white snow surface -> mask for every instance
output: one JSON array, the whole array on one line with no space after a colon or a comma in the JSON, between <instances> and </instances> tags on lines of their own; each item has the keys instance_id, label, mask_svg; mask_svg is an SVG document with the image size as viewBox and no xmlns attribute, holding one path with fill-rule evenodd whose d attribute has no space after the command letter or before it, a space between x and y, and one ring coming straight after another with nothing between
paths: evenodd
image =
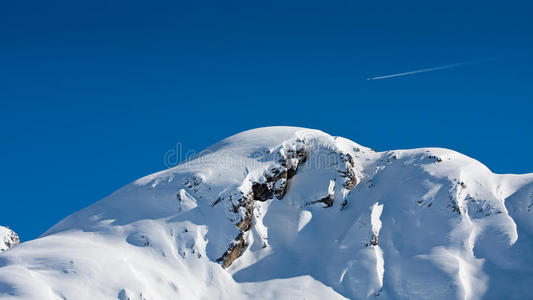
<instances>
[{"instance_id":1,"label":"white snow surface","mask_svg":"<svg viewBox=\"0 0 533 300\"><path fill-rule=\"evenodd\" d=\"M90 206L65 218L41 236L0 254L0 299L256 299L527 299L533 294L533 175L496 175L480 162L451 150L436 148L376 152L344 138L331 136L321 131L292 127L268 127L247 131L228 138L210 147L195 159L137 180ZM251 191L253 184L267 182L264 174L279 165L279 157L303 146L307 156L291 179L276 182L275 189L286 183L285 196L272 195L267 201L255 200L249 229L241 230L236 225L246 214L243 207L235 209L235 199ZM242 254L226 269L217 261L241 233L247 244ZM358 181L353 189L347 185L343 172L350 168ZM330 206L320 199L334 199ZM299 164L295 159L288 159L287 164Z\"/></svg>"}]
</instances>

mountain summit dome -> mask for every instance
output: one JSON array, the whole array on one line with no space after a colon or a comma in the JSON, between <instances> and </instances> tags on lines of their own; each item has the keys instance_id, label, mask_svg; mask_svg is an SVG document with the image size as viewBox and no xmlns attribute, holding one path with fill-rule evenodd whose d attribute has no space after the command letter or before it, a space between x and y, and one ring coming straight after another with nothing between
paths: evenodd
<instances>
[{"instance_id":1,"label":"mountain summit dome","mask_svg":"<svg viewBox=\"0 0 533 300\"><path fill-rule=\"evenodd\" d=\"M65 218L37 239L0 254L0 299L297 299L479 299L526 298L533 294L533 257L533 174L515 175L494 174L480 162L454 151L440 148L426 148L378 152L341 137L332 136L321 131L294 127L267 127L242 132L211 146L194 158L172 168L141 178L88 207Z\"/></svg>"}]
</instances>

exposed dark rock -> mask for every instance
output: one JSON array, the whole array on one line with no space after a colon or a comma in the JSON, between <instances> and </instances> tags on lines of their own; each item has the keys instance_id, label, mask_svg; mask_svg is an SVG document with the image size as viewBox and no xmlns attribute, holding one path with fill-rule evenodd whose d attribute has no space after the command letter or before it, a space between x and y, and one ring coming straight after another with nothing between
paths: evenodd
<instances>
[{"instance_id":1,"label":"exposed dark rock","mask_svg":"<svg viewBox=\"0 0 533 300\"><path fill-rule=\"evenodd\" d=\"M302 141L297 141L297 143L290 148L284 149L280 152L281 156L279 160L282 166L287 168L287 179L292 178L296 173L298 166L303 163L307 160L307 154L305 146Z\"/></svg>"},{"instance_id":2,"label":"exposed dark rock","mask_svg":"<svg viewBox=\"0 0 533 300\"><path fill-rule=\"evenodd\" d=\"M372 246L377 246L379 241L379 237L377 235L373 235L370 241L371 242L365 243L365 247Z\"/></svg>"},{"instance_id":3,"label":"exposed dark rock","mask_svg":"<svg viewBox=\"0 0 533 300\"><path fill-rule=\"evenodd\" d=\"M271 182L259 183L258 184L257 182L252 184L252 188L253 196L254 200L263 201L265 201L273 198L273 185Z\"/></svg>"},{"instance_id":4,"label":"exposed dark rock","mask_svg":"<svg viewBox=\"0 0 533 300\"><path fill-rule=\"evenodd\" d=\"M288 170L284 167L279 166L270 168L268 172L264 175L268 182L271 183L271 188L276 197L280 199L284 196L287 184L288 174Z\"/></svg>"},{"instance_id":5,"label":"exposed dark rock","mask_svg":"<svg viewBox=\"0 0 533 300\"><path fill-rule=\"evenodd\" d=\"M326 206L324 207L329 207L333 206L334 200L334 199L333 195L329 195L319 200L318 202L324 203Z\"/></svg>"},{"instance_id":6,"label":"exposed dark rock","mask_svg":"<svg viewBox=\"0 0 533 300\"><path fill-rule=\"evenodd\" d=\"M210 205L213 206L214 206L221 202L224 198L222 197L218 197L217 200L216 200Z\"/></svg>"},{"instance_id":7,"label":"exposed dark rock","mask_svg":"<svg viewBox=\"0 0 533 300\"><path fill-rule=\"evenodd\" d=\"M340 156L342 160L346 162L352 167L354 167L354 161L352 156L348 154L342 154L341 152Z\"/></svg>"},{"instance_id":8,"label":"exposed dark rock","mask_svg":"<svg viewBox=\"0 0 533 300\"><path fill-rule=\"evenodd\" d=\"M440 157L433 155L429 155L428 158L432 160L437 163L443 162L442 161L442 159Z\"/></svg>"},{"instance_id":9,"label":"exposed dark rock","mask_svg":"<svg viewBox=\"0 0 533 300\"><path fill-rule=\"evenodd\" d=\"M340 176L345 178L343 185L346 189L351 190L358 184L358 180L352 168L348 167L345 171L340 171L338 172L342 175Z\"/></svg>"},{"instance_id":10,"label":"exposed dark rock","mask_svg":"<svg viewBox=\"0 0 533 300\"><path fill-rule=\"evenodd\" d=\"M340 154L341 161L342 160L345 164L346 168L344 171L340 171L338 172L342 175L340 176L345 178L345 180L343 184L344 188L351 190L359 183L354 170L354 162L353 157L349 154Z\"/></svg>"},{"instance_id":11,"label":"exposed dark rock","mask_svg":"<svg viewBox=\"0 0 533 300\"><path fill-rule=\"evenodd\" d=\"M229 246L225 253L216 261L222 263L222 268L227 268L232 264L234 260L241 256L247 246L247 243L244 238L244 232L248 231L252 225L253 219L253 213L255 208L253 194L249 194L245 195L241 193L241 195L238 201L238 205L234 205L233 196L235 195L230 195L228 198L232 204L234 213L239 213L243 216L237 221L236 226L241 231L239 235L235 238Z\"/></svg>"},{"instance_id":12,"label":"exposed dark rock","mask_svg":"<svg viewBox=\"0 0 533 300\"><path fill-rule=\"evenodd\" d=\"M379 245L378 244L378 236L376 235L375 234L370 242L370 245L375 246Z\"/></svg>"},{"instance_id":13,"label":"exposed dark rock","mask_svg":"<svg viewBox=\"0 0 533 300\"><path fill-rule=\"evenodd\" d=\"M387 163L391 163L392 161L397 160L397 157L394 153L393 155L387 158Z\"/></svg>"},{"instance_id":14,"label":"exposed dark rock","mask_svg":"<svg viewBox=\"0 0 533 300\"><path fill-rule=\"evenodd\" d=\"M288 172L287 176L288 174L288 179L292 178L296 173L296 170L292 168L291 168L287 170L289 171Z\"/></svg>"},{"instance_id":15,"label":"exposed dark rock","mask_svg":"<svg viewBox=\"0 0 533 300\"><path fill-rule=\"evenodd\" d=\"M248 231L251 226L252 222L254 207L253 199L252 199L248 196L243 196L242 201L242 207L244 207L245 211L244 215L240 221L236 226L243 232Z\"/></svg>"},{"instance_id":16,"label":"exposed dark rock","mask_svg":"<svg viewBox=\"0 0 533 300\"><path fill-rule=\"evenodd\" d=\"M230 245L228 249L217 261L218 262L222 263L222 267L224 268L228 268L238 257L240 257L248 245L245 239L244 238L244 234L240 233Z\"/></svg>"},{"instance_id":17,"label":"exposed dark rock","mask_svg":"<svg viewBox=\"0 0 533 300\"><path fill-rule=\"evenodd\" d=\"M459 214L460 215L462 215L462 212L458 204L453 196L450 196L449 199L450 200L447 206L449 209L450 207L452 211Z\"/></svg>"},{"instance_id":18,"label":"exposed dark rock","mask_svg":"<svg viewBox=\"0 0 533 300\"><path fill-rule=\"evenodd\" d=\"M203 179L200 177L196 175L193 175L185 181L184 186L185 186L190 189L191 189L195 192L198 192L199 190L198 186L202 183Z\"/></svg>"},{"instance_id":19,"label":"exposed dark rock","mask_svg":"<svg viewBox=\"0 0 533 300\"><path fill-rule=\"evenodd\" d=\"M287 184L287 179L285 178L281 178L274 182L274 192L277 198L280 199L285 195ZM286 172L285 175L286 177Z\"/></svg>"},{"instance_id":20,"label":"exposed dark rock","mask_svg":"<svg viewBox=\"0 0 533 300\"><path fill-rule=\"evenodd\" d=\"M268 172L265 173L265 177L267 180L268 181L275 181L281 178L287 178L287 170L285 167L277 166L273 166L269 168Z\"/></svg>"},{"instance_id":21,"label":"exposed dark rock","mask_svg":"<svg viewBox=\"0 0 533 300\"><path fill-rule=\"evenodd\" d=\"M266 201L271 199L275 196L280 200L285 193L288 179L295 175L298 167L307 159L307 155L305 147L302 141L298 141L298 143L290 148L282 148L279 153L280 157L279 160L280 165L271 166L263 175L263 180L256 182L252 182L252 186L250 194L231 194L225 197L222 196L212 203L213 206L225 199L231 202L233 213L239 213L242 215L235 224L242 231L235 239L221 258L220 257L217 261L222 263L222 268L227 268L232 264L234 260L241 256L247 247L247 243L244 237L244 232L248 231L253 223L253 215L255 207L254 201ZM323 201L328 207L333 205L333 197L327 196Z\"/></svg>"}]
</instances>

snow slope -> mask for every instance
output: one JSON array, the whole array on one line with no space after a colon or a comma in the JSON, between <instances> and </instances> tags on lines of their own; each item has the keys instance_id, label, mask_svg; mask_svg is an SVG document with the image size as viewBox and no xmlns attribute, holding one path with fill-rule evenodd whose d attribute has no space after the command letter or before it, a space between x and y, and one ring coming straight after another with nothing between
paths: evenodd
<instances>
[{"instance_id":1,"label":"snow slope","mask_svg":"<svg viewBox=\"0 0 533 300\"><path fill-rule=\"evenodd\" d=\"M176 167L144 177L120 189L104 199L68 217L47 231L41 238L24 243L0 255L0 299L359 299L370 298L393 299L524 299L533 294L533 238L533 174L517 175L497 175L476 160L447 149L431 148L377 152L340 137L334 137L320 131L293 127L269 127L247 131L228 138L208 148L197 157Z\"/></svg>"}]
</instances>

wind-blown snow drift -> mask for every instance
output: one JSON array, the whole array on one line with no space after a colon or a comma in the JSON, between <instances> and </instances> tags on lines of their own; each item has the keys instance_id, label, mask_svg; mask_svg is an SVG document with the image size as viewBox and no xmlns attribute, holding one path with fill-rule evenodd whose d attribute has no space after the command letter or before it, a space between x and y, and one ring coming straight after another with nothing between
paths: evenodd
<instances>
[{"instance_id":1,"label":"wind-blown snow drift","mask_svg":"<svg viewBox=\"0 0 533 300\"><path fill-rule=\"evenodd\" d=\"M375 297L386 299L436 299L525 298L533 293L533 238L533 175L496 175L478 161L450 150L431 148L377 152L340 137L334 137L320 131L291 127L268 127L243 132L213 145L196 158L173 168L140 179L120 189L106 198L68 217L50 229L39 239L27 242L0 255L0 299L11 299L355 299Z\"/></svg>"}]
</instances>

